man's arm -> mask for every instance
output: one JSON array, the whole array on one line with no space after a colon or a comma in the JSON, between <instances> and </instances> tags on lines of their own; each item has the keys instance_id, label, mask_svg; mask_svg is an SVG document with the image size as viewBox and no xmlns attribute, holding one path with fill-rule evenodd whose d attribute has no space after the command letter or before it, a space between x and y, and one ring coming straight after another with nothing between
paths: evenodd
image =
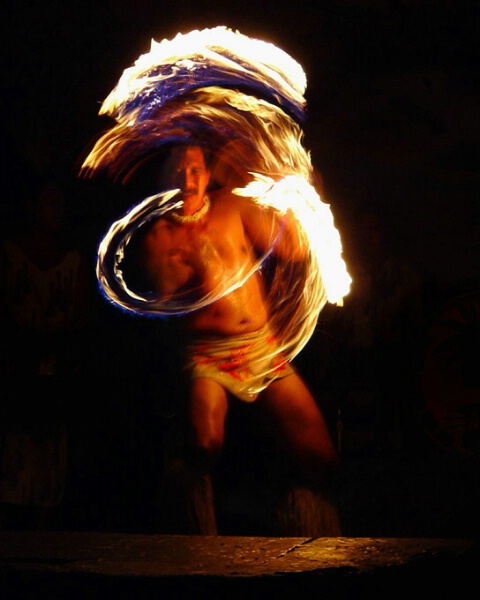
<instances>
[{"instance_id":1,"label":"man's arm","mask_svg":"<svg viewBox=\"0 0 480 600\"><path fill-rule=\"evenodd\" d=\"M270 207L261 205L249 198L237 198L241 209L241 215L245 230L249 238L257 249L261 252L267 252L273 245L273 254L283 261L291 261L298 262L304 260L308 254L308 246L305 235L290 208L284 214Z\"/></svg>"}]
</instances>

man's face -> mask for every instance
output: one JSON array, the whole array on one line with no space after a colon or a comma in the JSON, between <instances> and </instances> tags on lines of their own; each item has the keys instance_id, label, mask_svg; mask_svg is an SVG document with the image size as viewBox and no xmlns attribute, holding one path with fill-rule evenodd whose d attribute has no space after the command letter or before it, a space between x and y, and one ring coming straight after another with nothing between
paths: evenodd
<instances>
[{"instance_id":1,"label":"man's face","mask_svg":"<svg viewBox=\"0 0 480 600\"><path fill-rule=\"evenodd\" d=\"M167 162L165 171L167 182L170 188L178 188L182 191L180 195L184 202L194 207L201 206L203 202L206 191L210 178L210 172L207 168L202 150L197 146L182 146L174 149L171 154Z\"/></svg>"}]
</instances>

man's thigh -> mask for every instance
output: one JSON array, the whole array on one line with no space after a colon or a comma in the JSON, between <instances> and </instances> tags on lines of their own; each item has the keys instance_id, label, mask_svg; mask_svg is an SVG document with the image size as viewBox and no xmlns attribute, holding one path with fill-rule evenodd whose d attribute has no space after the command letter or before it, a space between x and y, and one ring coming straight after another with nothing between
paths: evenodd
<instances>
[{"instance_id":1,"label":"man's thigh","mask_svg":"<svg viewBox=\"0 0 480 600\"><path fill-rule=\"evenodd\" d=\"M192 440L195 446L208 447L213 444L223 444L224 432L224 425L228 407L228 403L226 391L215 381L205 378L192 379L188 408L190 425L192 429Z\"/></svg>"},{"instance_id":2,"label":"man's thigh","mask_svg":"<svg viewBox=\"0 0 480 600\"><path fill-rule=\"evenodd\" d=\"M296 373L272 382L259 400L259 408L262 413L262 418L268 422L278 438L282 441L302 459L316 454L318 460L328 462L336 459L336 450L333 444L327 424L317 403L310 391L299 375Z\"/></svg>"}]
</instances>

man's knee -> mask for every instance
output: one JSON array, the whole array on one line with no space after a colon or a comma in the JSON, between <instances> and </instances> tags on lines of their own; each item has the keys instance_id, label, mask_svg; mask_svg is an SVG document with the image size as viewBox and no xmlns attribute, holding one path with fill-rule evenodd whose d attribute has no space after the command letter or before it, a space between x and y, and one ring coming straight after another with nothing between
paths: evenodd
<instances>
[{"instance_id":1,"label":"man's knee","mask_svg":"<svg viewBox=\"0 0 480 600\"><path fill-rule=\"evenodd\" d=\"M192 394L190 400L190 449L192 461L199 467L208 469L214 465L222 451L224 440L224 423L228 408L226 392L216 382L203 378L198 378L192 384Z\"/></svg>"},{"instance_id":2,"label":"man's knee","mask_svg":"<svg viewBox=\"0 0 480 600\"><path fill-rule=\"evenodd\" d=\"M219 436L204 436L200 439L196 439L191 445L190 450L190 456L192 464L201 470L209 470L213 468L218 460L223 448L223 439Z\"/></svg>"},{"instance_id":3,"label":"man's knee","mask_svg":"<svg viewBox=\"0 0 480 600\"><path fill-rule=\"evenodd\" d=\"M330 481L337 471L339 464L339 456L333 448L327 452L323 449L309 448L299 454L300 467L306 480L315 485L321 485Z\"/></svg>"}]
</instances>

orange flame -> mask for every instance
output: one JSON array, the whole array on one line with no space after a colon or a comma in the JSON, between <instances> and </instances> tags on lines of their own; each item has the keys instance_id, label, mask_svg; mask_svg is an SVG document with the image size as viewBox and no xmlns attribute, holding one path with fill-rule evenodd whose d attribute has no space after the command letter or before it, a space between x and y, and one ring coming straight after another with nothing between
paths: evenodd
<instances>
[{"instance_id":1,"label":"orange flame","mask_svg":"<svg viewBox=\"0 0 480 600\"><path fill-rule=\"evenodd\" d=\"M218 158L213 174L221 184L231 182L236 195L247 197L257 204L272 208L282 214L293 214L300 236L308 246L307 258L301 270L294 263L281 265L273 275L268 299L274 327L280 334L280 349L288 359L293 358L311 337L321 311L326 302L341 304L350 289L351 279L342 256L341 240L329 206L322 201L314 186L314 174L310 154L303 146L303 131L292 115L304 111L306 79L302 68L294 59L274 45L248 37L223 27L177 35L173 40L152 41L150 52L140 57L133 66L125 70L118 83L102 104L100 112L114 117L117 123L98 140L82 167L88 176L105 167L113 177L122 172L125 179L145 152L176 140L193 143L208 130L208 144ZM135 312L162 315L195 310L215 301L239 286L253 273L246 269L229 281L224 281L206 297L189 306L144 296L131 290L123 278L120 264L133 231L153 215L157 217L172 209L171 199L174 192L166 192L146 199L113 224L100 244L97 271L99 281L107 297L122 308ZM248 90L232 85L222 85L223 80L246 81ZM251 88L261 89L266 93L255 95ZM263 256L251 269L262 267Z\"/></svg>"}]
</instances>

